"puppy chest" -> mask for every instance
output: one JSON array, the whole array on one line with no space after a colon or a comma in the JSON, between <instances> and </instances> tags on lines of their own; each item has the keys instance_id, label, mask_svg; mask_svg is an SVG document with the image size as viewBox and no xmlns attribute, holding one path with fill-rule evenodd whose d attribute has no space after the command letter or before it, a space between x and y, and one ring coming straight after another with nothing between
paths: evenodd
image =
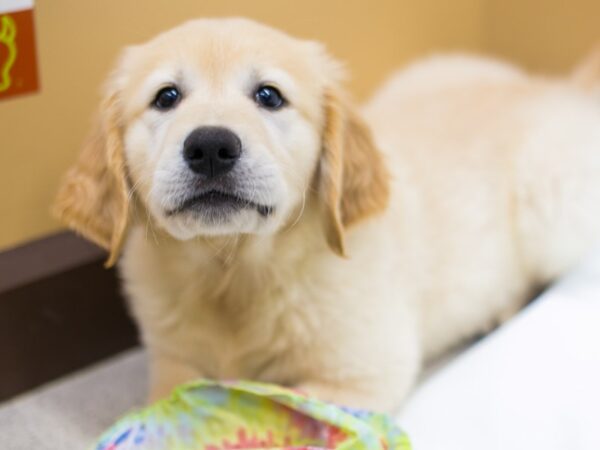
<instances>
[{"instance_id":1,"label":"puppy chest","mask_svg":"<svg viewBox=\"0 0 600 450\"><path fill-rule=\"evenodd\" d=\"M298 266L290 263L268 264L240 264L231 271L215 263L214 259L191 258L189 253L161 255L152 247L140 264L139 253L122 266L126 290L145 342L151 352L162 353L195 368L200 375L215 378L250 378L287 384L302 376L311 367L319 366L316 359L325 343L333 341L329 328L323 323L333 323L327 317L331 309L323 308L323 285L315 281L314 273L298 277ZM140 241L142 249L148 250L147 241Z\"/></svg>"},{"instance_id":2,"label":"puppy chest","mask_svg":"<svg viewBox=\"0 0 600 450\"><path fill-rule=\"evenodd\" d=\"M296 306L295 302L283 295L258 295L234 300L230 298L214 301L199 300L195 307L183 314L175 336L171 336L173 352L185 352L180 356L187 361L192 361L204 376L216 378L247 378L291 384L304 372L304 366L311 364L309 355L320 339L320 332L315 328L314 312L305 306Z\"/></svg>"}]
</instances>

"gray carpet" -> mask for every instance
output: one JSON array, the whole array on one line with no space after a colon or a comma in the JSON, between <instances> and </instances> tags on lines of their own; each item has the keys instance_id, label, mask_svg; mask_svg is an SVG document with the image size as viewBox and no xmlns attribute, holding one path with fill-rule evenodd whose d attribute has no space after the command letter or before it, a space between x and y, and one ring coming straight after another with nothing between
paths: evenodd
<instances>
[{"instance_id":1,"label":"gray carpet","mask_svg":"<svg viewBox=\"0 0 600 450\"><path fill-rule=\"evenodd\" d=\"M109 360L47 385L0 405L0 449L5 450L84 450L109 426L120 416L132 408L143 404L147 385L145 354L139 349L126 352Z\"/></svg>"}]
</instances>

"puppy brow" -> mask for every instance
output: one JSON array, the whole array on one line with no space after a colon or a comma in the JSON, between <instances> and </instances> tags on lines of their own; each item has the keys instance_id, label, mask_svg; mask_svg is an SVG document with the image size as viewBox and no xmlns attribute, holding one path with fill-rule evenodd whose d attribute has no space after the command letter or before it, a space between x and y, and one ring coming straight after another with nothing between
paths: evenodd
<instances>
[{"instance_id":1,"label":"puppy brow","mask_svg":"<svg viewBox=\"0 0 600 450\"><path fill-rule=\"evenodd\" d=\"M262 74L256 67L252 67L249 72L246 78L245 85L245 90L248 95L252 95L255 89L260 85L264 83Z\"/></svg>"},{"instance_id":2,"label":"puppy brow","mask_svg":"<svg viewBox=\"0 0 600 450\"><path fill-rule=\"evenodd\" d=\"M262 85L272 85L277 88L279 88L286 99L290 100L294 93L294 84L291 76L281 69L275 68L266 68L260 69L257 67L252 67L250 70L245 88L246 92L250 95L254 94L255 89Z\"/></svg>"},{"instance_id":3,"label":"puppy brow","mask_svg":"<svg viewBox=\"0 0 600 450\"><path fill-rule=\"evenodd\" d=\"M169 85L177 85L185 96L185 92L184 73L180 70L175 71L163 69L158 69L151 73L145 80L142 85L142 89L140 91L140 98L146 103L152 100L158 90Z\"/></svg>"}]
</instances>

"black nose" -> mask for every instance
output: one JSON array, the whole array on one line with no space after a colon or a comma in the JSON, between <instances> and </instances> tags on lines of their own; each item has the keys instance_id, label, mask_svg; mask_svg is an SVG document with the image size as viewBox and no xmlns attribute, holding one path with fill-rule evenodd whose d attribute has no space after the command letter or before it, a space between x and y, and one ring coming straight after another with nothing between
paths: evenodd
<instances>
[{"instance_id":1,"label":"black nose","mask_svg":"<svg viewBox=\"0 0 600 450\"><path fill-rule=\"evenodd\" d=\"M209 178L216 177L224 174L231 170L241 155L241 142L237 135L225 128L221 127L200 127L190 133L183 143L183 154L184 158L191 170L197 173L202 174Z\"/></svg>"}]
</instances>

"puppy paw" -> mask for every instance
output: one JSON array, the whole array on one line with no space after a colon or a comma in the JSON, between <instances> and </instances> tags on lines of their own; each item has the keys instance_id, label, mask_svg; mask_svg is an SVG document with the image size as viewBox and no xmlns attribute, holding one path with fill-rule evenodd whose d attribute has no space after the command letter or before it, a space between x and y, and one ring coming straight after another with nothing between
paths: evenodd
<instances>
[{"instance_id":1,"label":"puppy paw","mask_svg":"<svg viewBox=\"0 0 600 450\"><path fill-rule=\"evenodd\" d=\"M338 405L378 412L389 413L399 407L405 393L393 390L396 386L392 385L387 389L382 388L382 383L378 382L366 383L359 385L340 382L336 383L321 381L308 381L297 386L296 389L307 396Z\"/></svg>"}]
</instances>

